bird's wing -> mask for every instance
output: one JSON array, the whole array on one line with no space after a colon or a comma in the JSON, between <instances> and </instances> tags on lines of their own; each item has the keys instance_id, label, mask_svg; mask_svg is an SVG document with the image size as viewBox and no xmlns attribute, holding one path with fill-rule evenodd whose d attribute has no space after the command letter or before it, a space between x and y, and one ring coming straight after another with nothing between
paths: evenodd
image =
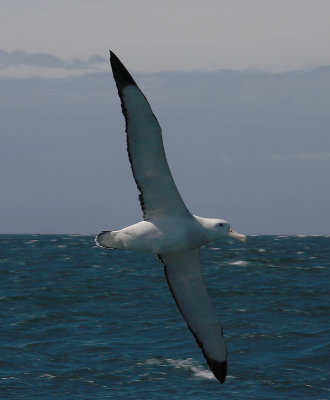
<instances>
[{"instance_id":1,"label":"bird's wing","mask_svg":"<svg viewBox=\"0 0 330 400\"><path fill-rule=\"evenodd\" d=\"M202 351L210 368L217 379L222 383L225 381L227 370L227 351L220 323L210 302L206 287L202 275L198 249L182 252L162 254L158 255L165 267L165 272L170 289L179 309Z\"/></svg>"},{"instance_id":2,"label":"bird's wing","mask_svg":"<svg viewBox=\"0 0 330 400\"><path fill-rule=\"evenodd\" d=\"M114 53L110 52L110 61L114 78L115 79L121 101L122 111L126 121L127 147L130 162L134 178L140 193L139 197L145 220L170 215L185 215L189 213L178 191L171 174L167 161L163 145L162 135L160 126L147 100L129 73L121 62Z\"/></svg>"}]
</instances>

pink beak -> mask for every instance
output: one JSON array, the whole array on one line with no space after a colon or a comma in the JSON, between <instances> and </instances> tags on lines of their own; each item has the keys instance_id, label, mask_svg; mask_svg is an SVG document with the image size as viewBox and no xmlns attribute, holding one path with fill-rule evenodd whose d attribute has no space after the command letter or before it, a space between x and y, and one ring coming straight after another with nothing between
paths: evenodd
<instances>
[{"instance_id":1,"label":"pink beak","mask_svg":"<svg viewBox=\"0 0 330 400\"><path fill-rule=\"evenodd\" d=\"M242 234L240 234L235 231L231 228L230 227L228 235L233 238L237 239L246 243L247 241L247 236Z\"/></svg>"}]
</instances>

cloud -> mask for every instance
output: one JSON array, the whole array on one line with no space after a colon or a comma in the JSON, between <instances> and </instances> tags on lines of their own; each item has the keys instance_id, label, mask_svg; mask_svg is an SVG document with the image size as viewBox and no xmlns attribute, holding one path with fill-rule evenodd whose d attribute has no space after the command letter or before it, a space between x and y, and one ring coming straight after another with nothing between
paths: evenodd
<instances>
[{"instance_id":1,"label":"cloud","mask_svg":"<svg viewBox=\"0 0 330 400\"><path fill-rule=\"evenodd\" d=\"M64 78L82 75L88 73L92 73L105 71L108 67L108 61L103 57L96 55L91 56L85 60L76 58L74 59L65 60L53 55L45 53L27 53L24 51L17 51L8 52L0 49L0 79L28 78L32 77L53 78Z\"/></svg>"}]
</instances>

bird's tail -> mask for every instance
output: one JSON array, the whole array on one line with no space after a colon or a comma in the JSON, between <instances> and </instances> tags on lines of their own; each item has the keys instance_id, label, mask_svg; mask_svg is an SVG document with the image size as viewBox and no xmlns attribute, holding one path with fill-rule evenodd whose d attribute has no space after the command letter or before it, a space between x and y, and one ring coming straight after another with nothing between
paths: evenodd
<instances>
[{"instance_id":1,"label":"bird's tail","mask_svg":"<svg viewBox=\"0 0 330 400\"><path fill-rule=\"evenodd\" d=\"M102 232L98 234L95 238L95 242L97 246L110 249L115 249L117 248L115 244L116 241L114 236L115 236L113 232L111 231L102 231Z\"/></svg>"}]
</instances>

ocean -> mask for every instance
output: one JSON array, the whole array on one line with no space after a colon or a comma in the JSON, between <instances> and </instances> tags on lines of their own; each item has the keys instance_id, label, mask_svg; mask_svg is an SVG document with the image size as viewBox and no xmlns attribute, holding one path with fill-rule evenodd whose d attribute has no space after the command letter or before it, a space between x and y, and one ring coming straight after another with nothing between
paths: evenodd
<instances>
[{"instance_id":1,"label":"ocean","mask_svg":"<svg viewBox=\"0 0 330 400\"><path fill-rule=\"evenodd\" d=\"M214 242L202 248L201 255L205 278L210 296L222 324L229 352L227 381L221 386L209 370L201 353L178 310L167 286L162 264L153 256L118 250L108 250L95 247L93 235L0 235L0 305L1 309L0 346L0 396L1 400L34 399L42 400L55 399L189 399L193 400L230 399L330 399L329 377L329 298L330 236L250 236L247 244L230 240Z\"/></svg>"}]
</instances>

